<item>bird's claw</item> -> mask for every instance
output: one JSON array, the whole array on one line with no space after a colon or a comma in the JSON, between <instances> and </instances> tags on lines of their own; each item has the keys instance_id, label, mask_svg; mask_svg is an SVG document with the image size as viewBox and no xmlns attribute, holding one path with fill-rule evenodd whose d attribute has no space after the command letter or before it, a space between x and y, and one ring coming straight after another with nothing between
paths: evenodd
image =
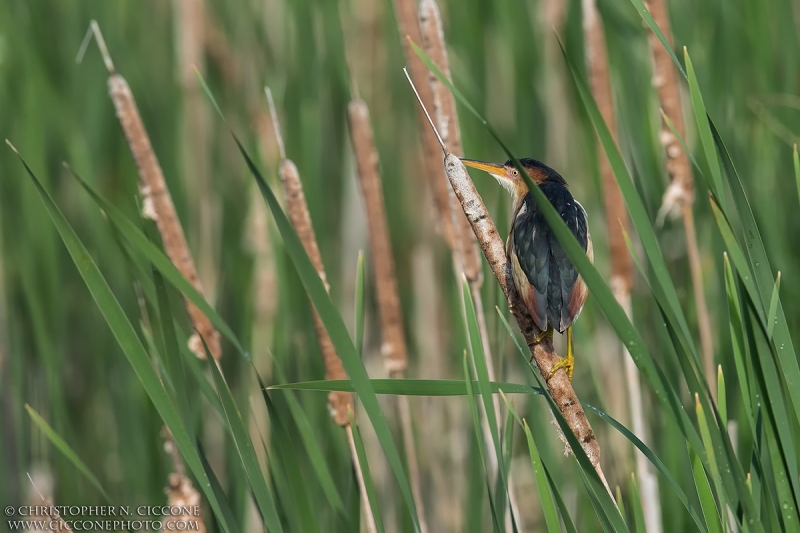
<instances>
[{"instance_id":1,"label":"bird's claw","mask_svg":"<svg viewBox=\"0 0 800 533\"><path fill-rule=\"evenodd\" d=\"M567 327L567 352L566 356L562 358L552 367L548 377L548 380L558 370L562 368L566 371L569 380L571 381L572 379L574 367L574 357L572 333L572 327Z\"/></svg>"},{"instance_id":2,"label":"bird's claw","mask_svg":"<svg viewBox=\"0 0 800 533\"><path fill-rule=\"evenodd\" d=\"M558 362L552 367L549 374L548 379L554 375L556 371L563 368L566 372L568 378L571 382L574 368L574 358L570 353L566 357L560 358Z\"/></svg>"}]
</instances>

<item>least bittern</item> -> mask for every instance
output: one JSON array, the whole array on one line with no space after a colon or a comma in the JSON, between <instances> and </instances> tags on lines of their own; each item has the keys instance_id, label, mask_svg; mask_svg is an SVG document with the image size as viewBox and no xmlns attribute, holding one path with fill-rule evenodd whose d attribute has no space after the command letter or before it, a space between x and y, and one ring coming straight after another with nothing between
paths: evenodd
<instances>
[{"instance_id":1,"label":"least bittern","mask_svg":"<svg viewBox=\"0 0 800 533\"><path fill-rule=\"evenodd\" d=\"M506 246L506 253L510 261L515 285L534 322L541 331L535 342L540 342L547 337L552 338L554 330L567 333L567 355L553 366L550 375L563 367L571 381L574 367L572 324L579 316L588 295L588 288L567 256L531 195L526 183L511 160L501 164L466 159L462 159L464 164L491 174L512 195L514 216ZM551 168L536 160L526 158L519 160L526 172L559 213L590 259L593 260L593 249L585 210L571 194L563 177Z\"/></svg>"}]
</instances>

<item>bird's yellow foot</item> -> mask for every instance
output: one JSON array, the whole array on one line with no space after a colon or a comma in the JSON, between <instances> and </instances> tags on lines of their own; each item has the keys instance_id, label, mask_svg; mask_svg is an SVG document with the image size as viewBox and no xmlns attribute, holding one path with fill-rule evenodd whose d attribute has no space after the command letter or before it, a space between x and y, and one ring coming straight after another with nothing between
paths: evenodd
<instances>
[{"instance_id":1,"label":"bird's yellow foot","mask_svg":"<svg viewBox=\"0 0 800 533\"><path fill-rule=\"evenodd\" d=\"M560 369L564 368L570 381L572 380L574 365L573 343L572 334L572 328L571 326L567 328L567 352L566 356L562 358L552 367L548 377L552 377L555 372Z\"/></svg>"},{"instance_id":2,"label":"bird's yellow foot","mask_svg":"<svg viewBox=\"0 0 800 533\"><path fill-rule=\"evenodd\" d=\"M574 368L574 358L570 352L567 356L560 359L551 369L550 373L548 377L552 377L556 371L563 368L566 372L569 379L571 382Z\"/></svg>"}]
</instances>

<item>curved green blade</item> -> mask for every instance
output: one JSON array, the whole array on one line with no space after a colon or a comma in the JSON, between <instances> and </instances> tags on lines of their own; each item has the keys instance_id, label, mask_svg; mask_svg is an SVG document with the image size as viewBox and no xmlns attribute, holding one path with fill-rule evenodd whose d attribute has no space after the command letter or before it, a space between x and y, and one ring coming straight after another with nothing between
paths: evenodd
<instances>
[{"instance_id":1,"label":"curved green blade","mask_svg":"<svg viewBox=\"0 0 800 533\"><path fill-rule=\"evenodd\" d=\"M29 405L25 403L25 408L34 423L51 442L75 467L102 495L109 504L112 501L96 477L65 440Z\"/></svg>"}]
</instances>

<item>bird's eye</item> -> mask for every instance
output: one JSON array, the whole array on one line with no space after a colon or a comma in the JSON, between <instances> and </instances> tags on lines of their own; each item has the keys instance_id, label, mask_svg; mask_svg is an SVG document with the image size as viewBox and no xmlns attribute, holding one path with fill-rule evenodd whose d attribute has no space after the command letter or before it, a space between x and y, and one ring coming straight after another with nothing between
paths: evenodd
<instances>
[{"instance_id":1,"label":"bird's eye","mask_svg":"<svg viewBox=\"0 0 800 533\"><path fill-rule=\"evenodd\" d=\"M514 169L512 172L513 175L516 176L518 175L518 170Z\"/></svg>"}]
</instances>

